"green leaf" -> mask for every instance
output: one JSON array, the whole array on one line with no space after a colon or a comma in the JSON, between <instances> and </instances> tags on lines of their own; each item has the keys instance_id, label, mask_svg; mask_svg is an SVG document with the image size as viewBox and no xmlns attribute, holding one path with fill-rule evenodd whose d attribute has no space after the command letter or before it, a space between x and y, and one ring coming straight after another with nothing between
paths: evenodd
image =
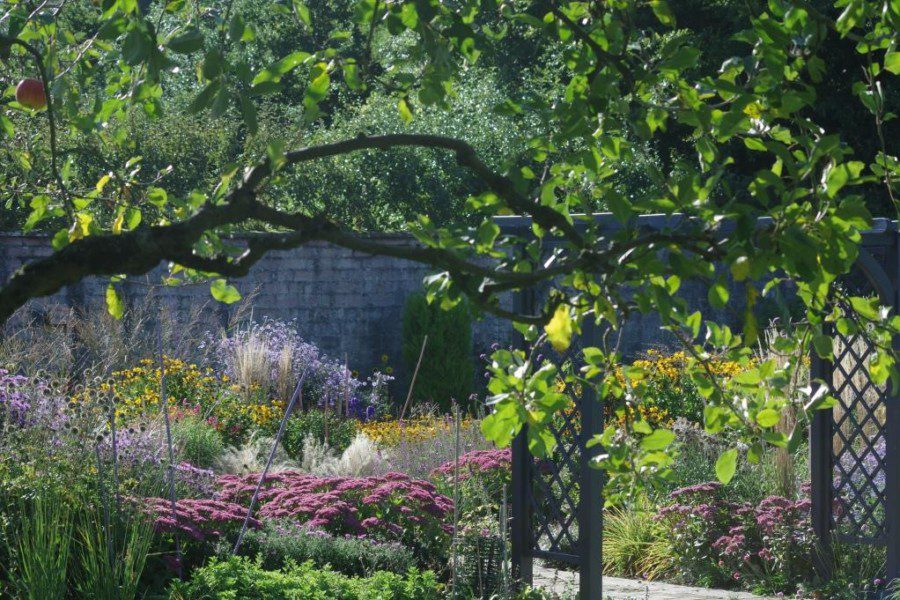
<instances>
[{"instance_id":1,"label":"green leaf","mask_svg":"<svg viewBox=\"0 0 900 600\"><path fill-rule=\"evenodd\" d=\"M398 110L403 121L408 124L413 121L413 114L405 98L401 98L398 102Z\"/></svg>"},{"instance_id":2,"label":"green leaf","mask_svg":"<svg viewBox=\"0 0 900 600\"><path fill-rule=\"evenodd\" d=\"M30 231L42 220L48 216L47 210L50 200L49 196L41 194L33 197L30 202L30 206L32 210L22 227L22 231L26 233Z\"/></svg>"},{"instance_id":3,"label":"green leaf","mask_svg":"<svg viewBox=\"0 0 900 600\"><path fill-rule=\"evenodd\" d=\"M884 61L884 69L896 75L900 75L900 52L896 51L892 51L886 53Z\"/></svg>"},{"instance_id":4,"label":"green leaf","mask_svg":"<svg viewBox=\"0 0 900 600\"><path fill-rule=\"evenodd\" d=\"M252 81L252 85L255 87L263 83L280 81L281 77L289 72L301 64L311 55L306 52L298 51L290 54L270 65L258 74Z\"/></svg>"},{"instance_id":5,"label":"green leaf","mask_svg":"<svg viewBox=\"0 0 900 600\"><path fill-rule=\"evenodd\" d=\"M122 57L125 62L130 65L136 65L143 61L148 55L150 47L144 34L140 29L134 27L127 33L122 45Z\"/></svg>"},{"instance_id":6,"label":"green leaf","mask_svg":"<svg viewBox=\"0 0 900 600\"><path fill-rule=\"evenodd\" d=\"M174 37L167 42L166 46L174 52L182 54L189 54L197 51L203 48L205 38L199 29L193 28L184 33Z\"/></svg>"},{"instance_id":7,"label":"green leaf","mask_svg":"<svg viewBox=\"0 0 900 600\"><path fill-rule=\"evenodd\" d=\"M216 79L207 84L204 88L194 99L188 107L188 112L195 114L207 108L218 91L221 85L221 81Z\"/></svg>"},{"instance_id":8,"label":"green leaf","mask_svg":"<svg viewBox=\"0 0 900 600\"><path fill-rule=\"evenodd\" d=\"M230 39L235 42L240 41L243 37L246 26L242 17L240 14L234 14L230 23L228 33Z\"/></svg>"},{"instance_id":9,"label":"green leaf","mask_svg":"<svg viewBox=\"0 0 900 600\"><path fill-rule=\"evenodd\" d=\"M111 282L106 289L105 297L108 313L118 320L123 317L125 310L124 302Z\"/></svg>"},{"instance_id":10,"label":"green leaf","mask_svg":"<svg viewBox=\"0 0 900 600\"><path fill-rule=\"evenodd\" d=\"M306 91L306 98L317 103L324 99L327 95L330 84L330 78L327 67L324 63L319 63L313 72L313 76Z\"/></svg>"},{"instance_id":11,"label":"green leaf","mask_svg":"<svg viewBox=\"0 0 900 600\"><path fill-rule=\"evenodd\" d=\"M257 133L258 129L258 123L256 106L255 105L248 94L242 91L239 93L239 105L244 122L251 134Z\"/></svg>"},{"instance_id":12,"label":"green leaf","mask_svg":"<svg viewBox=\"0 0 900 600\"><path fill-rule=\"evenodd\" d=\"M549 340L554 349L558 352L563 352L570 346L573 333L573 324L569 310L566 305L562 304L557 307L551 320L544 326Z\"/></svg>"},{"instance_id":13,"label":"green leaf","mask_svg":"<svg viewBox=\"0 0 900 600\"><path fill-rule=\"evenodd\" d=\"M491 220L485 220L477 227L475 234L475 240L478 247L486 250L491 248L500 233L500 229L498 225Z\"/></svg>"},{"instance_id":14,"label":"green leaf","mask_svg":"<svg viewBox=\"0 0 900 600\"><path fill-rule=\"evenodd\" d=\"M652 0L649 2L654 14L661 24L669 26L673 26L675 23L675 18L673 13L667 2L663 0Z\"/></svg>"},{"instance_id":15,"label":"green leaf","mask_svg":"<svg viewBox=\"0 0 900 600\"><path fill-rule=\"evenodd\" d=\"M745 256L740 256L735 259L730 268L732 276L735 281L742 281L750 275L750 264L749 259Z\"/></svg>"},{"instance_id":16,"label":"green leaf","mask_svg":"<svg viewBox=\"0 0 900 600\"><path fill-rule=\"evenodd\" d=\"M645 451L661 450L669 446L675 439L675 433L669 430L663 429L656 429L649 435L641 439L640 446Z\"/></svg>"},{"instance_id":17,"label":"green leaf","mask_svg":"<svg viewBox=\"0 0 900 600\"><path fill-rule=\"evenodd\" d=\"M774 427L781 419L781 414L777 411L771 408L765 408L758 413L756 417L756 421L761 427L768 428Z\"/></svg>"},{"instance_id":18,"label":"green leaf","mask_svg":"<svg viewBox=\"0 0 900 600\"><path fill-rule=\"evenodd\" d=\"M689 47L682 47L664 59L660 64L660 69L675 71L681 71L695 65L699 59L700 51L695 48Z\"/></svg>"},{"instance_id":19,"label":"green leaf","mask_svg":"<svg viewBox=\"0 0 900 600\"><path fill-rule=\"evenodd\" d=\"M164 189L156 187L150 187L147 191L147 201L159 208L164 208L168 200L167 193Z\"/></svg>"},{"instance_id":20,"label":"green leaf","mask_svg":"<svg viewBox=\"0 0 900 600\"><path fill-rule=\"evenodd\" d=\"M211 282L210 290L214 299L225 304L231 304L240 300L241 296L237 289L233 286L227 283L225 279L216 279Z\"/></svg>"},{"instance_id":21,"label":"green leaf","mask_svg":"<svg viewBox=\"0 0 900 600\"><path fill-rule=\"evenodd\" d=\"M717 460L715 466L716 476L720 482L727 485L733 478L736 471L738 454L737 449L729 449L722 453Z\"/></svg>"},{"instance_id":22,"label":"green leaf","mask_svg":"<svg viewBox=\"0 0 900 600\"><path fill-rule=\"evenodd\" d=\"M854 297L850 298L851 307L860 315L868 320L873 321L879 320L878 300L874 298Z\"/></svg>"},{"instance_id":23,"label":"green leaf","mask_svg":"<svg viewBox=\"0 0 900 600\"><path fill-rule=\"evenodd\" d=\"M409 29L415 29L417 26L419 21L419 17L417 9L414 3L409 2L403 4L400 11L400 18L402 23Z\"/></svg>"},{"instance_id":24,"label":"green leaf","mask_svg":"<svg viewBox=\"0 0 900 600\"><path fill-rule=\"evenodd\" d=\"M834 166L833 165L825 171L824 184L826 195L830 198L834 198L844 186L855 181L859 176L865 165L859 161L851 161Z\"/></svg>"},{"instance_id":25,"label":"green leaf","mask_svg":"<svg viewBox=\"0 0 900 600\"><path fill-rule=\"evenodd\" d=\"M824 334L819 334L814 336L813 341L814 348L820 357L830 360L834 357L834 349L832 337Z\"/></svg>"},{"instance_id":26,"label":"green leaf","mask_svg":"<svg viewBox=\"0 0 900 600\"><path fill-rule=\"evenodd\" d=\"M59 250L68 245L69 241L68 229L62 229L57 231L54 235L52 239L51 244L54 250Z\"/></svg>"},{"instance_id":27,"label":"green leaf","mask_svg":"<svg viewBox=\"0 0 900 600\"><path fill-rule=\"evenodd\" d=\"M529 452L533 455L540 458L545 458L551 454L557 443L557 439L547 427L539 427L530 426L527 430L527 441Z\"/></svg>"},{"instance_id":28,"label":"green leaf","mask_svg":"<svg viewBox=\"0 0 900 600\"><path fill-rule=\"evenodd\" d=\"M716 283L710 287L708 291L708 300L714 308L721 309L726 306L729 298L729 292L726 286L721 283Z\"/></svg>"},{"instance_id":29,"label":"green leaf","mask_svg":"<svg viewBox=\"0 0 900 600\"><path fill-rule=\"evenodd\" d=\"M702 323L702 315L699 311L695 311L695 312L688 316L684 323L690 328L692 334L692 338L696 338L699 336Z\"/></svg>"},{"instance_id":30,"label":"green leaf","mask_svg":"<svg viewBox=\"0 0 900 600\"><path fill-rule=\"evenodd\" d=\"M300 21L306 25L307 27L311 27L311 16L309 8L302 2L298 0L293 0L293 8L295 13Z\"/></svg>"}]
</instances>

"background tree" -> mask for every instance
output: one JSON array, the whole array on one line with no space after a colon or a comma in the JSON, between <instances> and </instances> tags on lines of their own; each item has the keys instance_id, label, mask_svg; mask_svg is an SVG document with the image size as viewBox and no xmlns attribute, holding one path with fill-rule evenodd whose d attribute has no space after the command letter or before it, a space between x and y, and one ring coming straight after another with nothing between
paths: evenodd
<instances>
[{"instance_id":1,"label":"background tree","mask_svg":"<svg viewBox=\"0 0 900 600\"><path fill-rule=\"evenodd\" d=\"M893 142L900 7L896 0L838 0L834 5L796 0L743 4L690 2L674 11L664 0L587 2L536 0L361 0L343 3L72 0L54 3L7 0L0 18L0 47L10 85L26 74L41 79L50 102L43 113L4 97L0 183L11 223L53 231L54 254L25 266L0 289L0 321L32 299L94 274L113 277L107 295L111 313L122 312L115 280L147 272L164 260L170 267L166 282L212 276L211 293L222 301L235 301L238 292L220 277L242 276L264 253L318 240L422 262L438 269L426 282L427 294L451 305L465 294L477 309L514 319L528 339L565 349L588 319L605 331L603 345L583 351L583 369L571 372L622 411L648 394L639 369L621 370L616 341L623 323L636 314L654 312L692 355L688 371L706 399L705 425L712 433L734 428L750 446L749 459L757 458L765 443L791 447L801 435L775 432L776 418L788 403L809 411L830 404L824 386L797 390L795 374L808 348L830 357L829 328L869 335L878 348L869 369L879 383L895 372L891 338L899 322L872 299L849 296L835 281L852 267L873 208L896 215L898 164ZM544 455L554 442L546 426L568 400L557 391L558 367L535 354L501 350L492 356L492 415L484 420L484 433L504 445L526 424L532 451ZM631 418L598 438L606 450L598 461L621 483L655 476L666 471L672 433ZM781 285L795 286L805 309L782 343L783 363L752 365L750 357L759 329L753 306ZM708 280L713 306L731 302L721 264L742 288L743 326L739 334L688 307L676 294L683 280ZM502 293L540 283L555 288L535 314L515 314L498 301ZM416 214L408 227L423 246L404 249L355 234L370 225L394 227ZM493 218L507 213L531 217L529 235L502 235ZM712 356L728 357L748 367L741 377L715 377L707 365ZM634 217L649 213L682 214L652 232L636 227ZM620 227L601 231L588 214L608 208ZM729 480L737 454L730 450L720 460L719 476ZM246 246L228 242L236 231L244 232Z\"/></svg>"}]
</instances>

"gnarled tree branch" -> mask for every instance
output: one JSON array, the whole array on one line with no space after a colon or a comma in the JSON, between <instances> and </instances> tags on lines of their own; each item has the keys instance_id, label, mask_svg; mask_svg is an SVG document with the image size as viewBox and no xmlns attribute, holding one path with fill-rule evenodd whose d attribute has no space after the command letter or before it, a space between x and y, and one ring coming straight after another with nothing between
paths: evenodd
<instances>
[{"instance_id":1,"label":"gnarled tree branch","mask_svg":"<svg viewBox=\"0 0 900 600\"><path fill-rule=\"evenodd\" d=\"M293 248L313 240L323 240L357 250L406 258L458 273L494 278L500 277L501 273L467 260L448 250L433 248L405 248L373 242L345 232L332 223L300 214L283 213L258 202L256 196L266 179L273 174L272 161L266 158L245 172L243 179L219 204L206 206L193 216L175 224L144 227L117 235L109 234L91 236L74 242L45 258L29 263L18 270L0 290L0 324L30 299L50 295L89 276L136 275L147 273L163 261L173 261L190 268L240 277L269 250ZM454 151L458 163L469 168L514 210L529 215L543 227L560 231L576 246L584 245L583 237L562 213L532 201L517 191L512 181L490 169L467 142L444 136L413 134L397 134L381 136L365 136L285 153L285 166L367 149L385 150L396 147L411 146ZM200 257L192 251L204 233L225 226L239 225L251 219L259 219L271 225L288 229L290 233L250 237L247 252L236 259ZM548 272L524 273L502 272L503 279L525 285L560 274L556 268Z\"/></svg>"}]
</instances>

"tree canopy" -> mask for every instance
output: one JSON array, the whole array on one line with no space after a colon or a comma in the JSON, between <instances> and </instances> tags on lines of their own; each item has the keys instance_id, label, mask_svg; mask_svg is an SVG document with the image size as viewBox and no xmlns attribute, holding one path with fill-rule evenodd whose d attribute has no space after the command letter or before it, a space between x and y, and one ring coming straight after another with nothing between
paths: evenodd
<instances>
[{"instance_id":1,"label":"tree canopy","mask_svg":"<svg viewBox=\"0 0 900 600\"><path fill-rule=\"evenodd\" d=\"M858 257L860 237L874 214L897 216L898 163L895 146L900 3L896 0L770 0L766 3L696 0L669 5L665 0L583 2L548 0L344 0L339 2L162 0L6 0L0 15L0 51L5 89L0 117L0 181L7 225L51 232L54 254L25 266L0 288L0 322L28 301L92 275L109 276L109 311L121 313L117 282L169 263L165 283L210 278L213 297L228 302L238 295L225 279L242 275L269 250L292 248L316 240L426 263L437 271L425 281L428 294L449 306L466 294L477 309L513 319L529 341L565 349L588 323L604 331L603 345L585 349L575 370L567 372L535 352L500 350L492 356L492 413L483 426L488 438L505 445L527 423L531 451L545 455L553 444L548 425L567 402L554 383L561 377L577 378L623 411L647 394L640 369L623 369L616 339L628 318L653 312L691 354L690 373L708 401L704 422L710 431L734 430L749 444L752 461L766 444L795 445L801 435L776 432L777 415L789 403L811 411L830 403L825 386L802 388L796 382L809 348L830 358L832 329L869 335L878 348L869 369L879 383L895 374L892 340L900 318L837 284ZM672 457L665 450L674 436L637 419L603 433L600 465L623 482L663 475ZM804 310L775 348L784 360L755 363L751 355L762 327L752 307L784 285L795 288ZM707 280L713 307L741 306L740 332L690 309L677 293L687 279ZM519 313L499 302L503 293L541 284L554 288L534 313ZM358 234L370 228L405 228L416 236L422 247L387 245ZM45 109L15 99L15 85L24 76L38 79L48 101ZM707 362L722 354L748 367L742 377L716 377ZM531 218L529 235L502 234L495 217L512 214ZM684 215L653 231L637 227L635 217L655 213ZM601 230L589 214L610 210L619 226ZM733 454L722 458L721 478L733 471Z\"/></svg>"}]
</instances>

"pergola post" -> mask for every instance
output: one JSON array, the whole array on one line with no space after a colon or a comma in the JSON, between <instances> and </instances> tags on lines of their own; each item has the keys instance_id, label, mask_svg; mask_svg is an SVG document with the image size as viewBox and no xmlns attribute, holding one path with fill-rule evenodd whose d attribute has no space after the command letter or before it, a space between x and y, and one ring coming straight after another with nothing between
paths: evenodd
<instances>
[{"instance_id":1,"label":"pergola post","mask_svg":"<svg viewBox=\"0 0 900 600\"><path fill-rule=\"evenodd\" d=\"M885 432L885 469L886 551L886 578L888 582L900 578L900 389L892 382L886 399ZM893 315L900 314L900 290L898 284L900 280L900 233L894 231L892 248L889 249L887 271L893 279ZM893 347L895 356L900 356L900 336L894 336Z\"/></svg>"},{"instance_id":2,"label":"pergola post","mask_svg":"<svg viewBox=\"0 0 900 600\"><path fill-rule=\"evenodd\" d=\"M580 569L579 576L580 600L602 600L602 579L603 491L603 472L590 464L592 460L601 450L600 445L589 448L585 447L589 440L603 431L603 407L602 400L598 398L594 386L585 385L581 405L580 492L578 509Z\"/></svg>"}]
</instances>

